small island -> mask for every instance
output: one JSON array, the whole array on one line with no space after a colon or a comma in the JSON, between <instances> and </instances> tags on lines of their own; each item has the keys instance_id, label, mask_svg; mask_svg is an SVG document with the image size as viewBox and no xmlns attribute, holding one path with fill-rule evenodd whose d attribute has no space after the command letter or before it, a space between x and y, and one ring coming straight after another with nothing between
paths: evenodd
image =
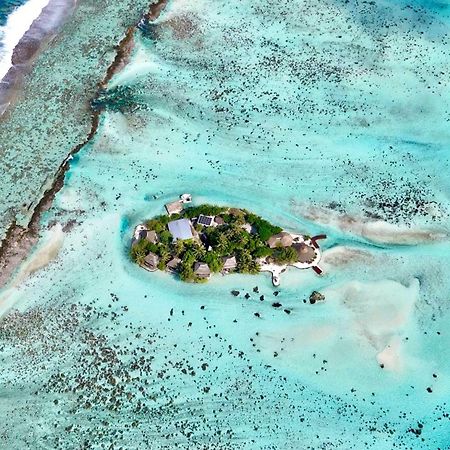
<instances>
[{"instance_id":1,"label":"small island","mask_svg":"<svg viewBox=\"0 0 450 450\"><path fill-rule=\"evenodd\" d=\"M271 272L273 285L280 285L280 275L289 265L301 269L311 268L319 275L323 273L318 264L322 255L317 240L327 237L323 235L312 237L291 233L244 209L204 204L197 206L190 206L192 199L189 194L183 194L180 199L165 205L167 214L155 217L136 227L132 241L130 255L134 262L149 271L167 271L178 275L182 281L199 283L206 282L213 273L227 274L231 272L249 274L254 274L264 271Z\"/></svg>"}]
</instances>

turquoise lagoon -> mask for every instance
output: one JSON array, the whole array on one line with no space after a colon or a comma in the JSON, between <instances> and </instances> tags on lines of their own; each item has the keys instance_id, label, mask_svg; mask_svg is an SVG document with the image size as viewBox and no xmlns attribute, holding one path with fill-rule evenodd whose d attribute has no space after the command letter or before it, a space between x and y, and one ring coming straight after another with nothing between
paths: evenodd
<instances>
[{"instance_id":1,"label":"turquoise lagoon","mask_svg":"<svg viewBox=\"0 0 450 450\"><path fill-rule=\"evenodd\" d=\"M36 448L351 449L442 449L450 447L450 382L448 197L448 11L433 4L272 1L235 2L178 0L171 2L156 23L138 27L131 60L92 104L102 110L100 126L94 138L73 159L62 190L44 219L41 243L2 294L2 309L13 308L1 325L2 349L1 445L10 449ZM266 275L215 277L206 285L187 285L164 273L150 274L136 267L127 256L133 227L143 219L163 212L163 204L189 191L197 202L229 204L247 208L286 228L310 234L324 232L324 277L293 269L283 275L281 287L275 291ZM306 300L315 288L326 295L325 303L310 305ZM276 298L283 308L271 307Z\"/></svg>"}]
</instances>

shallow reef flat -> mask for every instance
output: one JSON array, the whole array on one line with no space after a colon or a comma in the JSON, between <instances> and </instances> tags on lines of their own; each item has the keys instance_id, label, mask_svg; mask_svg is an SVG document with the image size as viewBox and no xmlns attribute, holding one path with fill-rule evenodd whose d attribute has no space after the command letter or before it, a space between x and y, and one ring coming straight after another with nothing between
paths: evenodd
<instances>
[{"instance_id":1,"label":"shallow reef flat","mask_svg":"<svg viewBox=\"0 0 450 450\"><path fill-rule=\"evenodd\" d=\"M2 405L0 414L3 430L0 441L6 448L83 448L222 449L442 449L448 447L450 371L449 297L448 180L446 176L448 131L441 112L448 107L448 87L445 80L449 25L447 16L422 4L373 2L362 4L328 1L172 1L155 23L142 23L134 37L135 44L130 61L92 104L100 114L98 131L74 158L51 209L41 218L41 242L0 297L1 312L7 314L0 324ZM129 259L130 235L143 218L163 214L163 205L189 191L197 203L238 206L302 234L327 234L322 248L324 277L305 271L288 271L277 289L266 275L214 277L208 284L181 283L169 274L144 272ZM310 304L310 294L319 291L326 300Z\"/></svg>"},{"instance_id":2,"label":"shallow reef flat","mask_svg":"<svg viewBox=\"0 0 450 450\"><path fill-rule=\"evenodd\" d=\"M104 77L107 69L116 56L116 46L123 38L128 27L137 23L150 2L141 0L134 1L80 0L71 18L36 61L32 72L27 76L22 90L18 92L15 104L0 120L0 169L2 176L0 187L0 239L4 236L5 231L14 220L23 225L27 224L44 191L50 187L61 164L71 151L86 139L91 129L90 102L97 90L98 84Z\"/></svg>"}]
</instances>

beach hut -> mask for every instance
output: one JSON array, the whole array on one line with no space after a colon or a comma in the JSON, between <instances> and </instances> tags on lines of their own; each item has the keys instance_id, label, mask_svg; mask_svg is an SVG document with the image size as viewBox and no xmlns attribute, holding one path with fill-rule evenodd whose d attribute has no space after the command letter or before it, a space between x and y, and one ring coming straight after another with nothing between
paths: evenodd
<instances>
[{"instance_id":1,"label":"beach hut","mask_svg":"<svg viewBox=\"0 0 450 450\"><path fill-rule=\"evenodd\" d=\"M150 253L145 257L144 262L144 266L147 270L151 271L155 271L157 270L157 266L159 262L159 258L156 254L152 253Z\"/></svg>"},{"instance_id":2,"label":"beach hut","mask_svg":"<svg viewBox=\"0 0 450 450\"><path fill-rule=\"evenodd\" d=\"M166 266L166 269L171 272L177 272L178 270L179 264L181 263L181 259L176 257L175 257L169 261Z\"/></svg>"},{"instance_id":3,"label":"beach hut","mask_svg":"<svg viewBox=\"0 0 450 450\"><path fill-rule=\"evenodd\" d=\"M194 274L200 278L209 278L211 274L210 268L209 267L206 263L200 262L196 262L194 265Z\"/></svg>"},{"instance_id":4,"label":"beach hut","mask_svg":"<svg viewBox=\"0 0 450 450\"><path fill-rule=\"evenodd\" d=\"M270 248L275 248L280 246L283 247L288 247L292 245L293 241L293 239L290 233L285 232L281 232L272 236L268 239L267 243Z\"/></svg>"},{"instance_id":5,"label":"beach hut","mask_svg":"<svg viewBox=\"0 0 450 450\"><path fill-rule=\"evenodd\" d=\"M177 219L179 220L172 221L168 223L168 228L174 240L178 240L193 239L193 233L191 223L188 219Z\"/></svg>"},{"instance_id":6,"label":"beach hut","mask_svg":"<svg viewBox=\"0 0 450 450\"><path fill-rule=\"evenodd\" d=\"M174 214L178 214L182 212L183 210L183 203L180 201L175 201L165 205L165 208L169 216Z\"/></svg>"},{"instance_id":7,"label":"beach hut","mask_svg":"<svg viewBox=\"0 0 450 450\"><path fill-rule=\"evenodd\" d=\"M156 232L152 230L146 232L146 240L151 243L154 244L156 244L158 241L158 237Z\"/></svg>"},{"instance_id":8,"label":"beach hut","mask_svg":"<svg viewBox=\"0 0 450 450\"><path fill-rule=\"evenodd\" d=\"M297 254L298 262L303 263L312 263L316 257L316 253L313 247L310 246L304 243L297 243L299 244L295 244L292 246L297 252Z\"/></svg>"},{"instance_id":9,"label":"beach hut","mask_svg":"<svg viewBox=\"0 0 450 450\"><path fill-rule=\"evenodd\" d=\"M229 271L234 270L237 266L237 264L236 257L234 256L223 257L223 270L225 271Z\"/></svg>"}]
</instances>

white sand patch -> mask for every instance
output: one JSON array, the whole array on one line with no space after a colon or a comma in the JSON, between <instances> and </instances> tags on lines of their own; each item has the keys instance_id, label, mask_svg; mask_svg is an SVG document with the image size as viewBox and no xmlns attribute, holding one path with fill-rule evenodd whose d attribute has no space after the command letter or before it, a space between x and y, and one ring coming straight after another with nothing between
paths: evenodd
<instances>
[{"instance_id":1,"label":"white sand patch","mask_svg":"<svg viewBox=\"0 0 450 450\"><path fill-rule=\"evenodd\" d=\"M293 209L307 219L321 224L333 226L347 232L358 235L368 240L378 243L408 245L444 240L449 238L448 232L441 230L432 230L402 227L390 224L383 221L368 221L361 218L354 217L344 214L340 214L335 211L324 208L294 204Z\"/></svg>"},{"instance_id":2,"label":"white sand patch","mask_svg":"<svg viewBox=\"0 0 450 450\"><path fill-rule=\"evenodd\" d=\"M160 18L155 21L157 24L160 20L162 22L173 18L180 15L189 14L193 12L203 12L205 7L210 7L210 5L206 5L204 0L173 0L169 3L169 7L165 9L164 14L161 15Z\"/></svg>"},{"instance_id":3,"label":"white sand patch","mask_svg":"<svg viewBox=\"0 0 450 450\"><path fill-rule=\"evenodd\" d=\"M6 313L14 304L14 294L21 283L32 274L45 267L57 257L64 241L64 233L61 224L57 224L49 230L47 239L46 239L44 244L33 253L28 260L26 260L6 290L0 294L0 316Z\"/></svg>"},{"instance_id":4,"label":"white sand patch","mask_svg":"<svg viewBox=\"0 0 450 450\"><path fill-rule=\"evenodd\" d=\"M373 347L376 352L382 351L394 336L402 332L410 319L419 291L419 283L416 279L411 282L410 286L406 287L394 281L385 280L377 283L366 283L354 282L348 283L341 287L324 291L326 297L337 298L341 304L352 312L354 331L361 335Z\"/></svg>"},{"instance_id":5,"label":"white sand patch","mask_svg":"<svg viewBox=\"0 0 450 450\"><path fill-rule=\"evenodd\" d=\"M404 367L404 363L403 358L401 354L401 342L399 337L394 337L388 345L377 355L377 359L378 363L384 367L384 369L397 372L401 372Z\"/></svg>"},{"instance_id":6,"label":"white sand patch","mask_svg":"<svg viewBox=\"0 0 450 450\"><path fill-rule=\"evenodd\" d=\"M296 316L297 324L281 328L274 328L259 337L258 346L271 362L286 365L308 377L314 377L320 382L321 376L326 378L329 389L337 388L342 389L342 383L352 387L357 380L359 386L368 390L378 386L382 390L387 377L391 380L414 376L415 370L423 366L423 362L416 360L413 354L409 354L404 339L405 335L412 336L415 332L414 309L419 293L419 282L413 279L408 287L394 281L384 280L377 282L363 283L354 281L322 290L328 302L309 306ZM333 386L334 380L339 380L339 386ZM276 360L272 357L277 352ZM328 371L321 370L324 366Z\"/></svg>"},{"instance_id":7,"label":"white sand patch","mask_svg":"<svg viewBox=\"0 0 450 450\"><path fill-rule=\"evenodd\" d=\"M136 47L136 48L133 54L133 64L128 64L118 73L117 73L109 83L109 90L121 85L130 85L142 78L144 78L150 73L155 73L161 70L164 63L159 59L157 55L150 54L140 45Z\"/></svg>"},{"instance_id":8,"label":"white sand patch","mask_svg":"<svg viewBox=\"0 0 450 450\"><path fill-rule=\"evenodd\" d=\"M361 249L344 246L340 246L325 250L322 254L322 264L326 266L340 267L345 266L351 264L366 264L373 263L375 257L370 253Z\"/></svg>"}]
</instances>

